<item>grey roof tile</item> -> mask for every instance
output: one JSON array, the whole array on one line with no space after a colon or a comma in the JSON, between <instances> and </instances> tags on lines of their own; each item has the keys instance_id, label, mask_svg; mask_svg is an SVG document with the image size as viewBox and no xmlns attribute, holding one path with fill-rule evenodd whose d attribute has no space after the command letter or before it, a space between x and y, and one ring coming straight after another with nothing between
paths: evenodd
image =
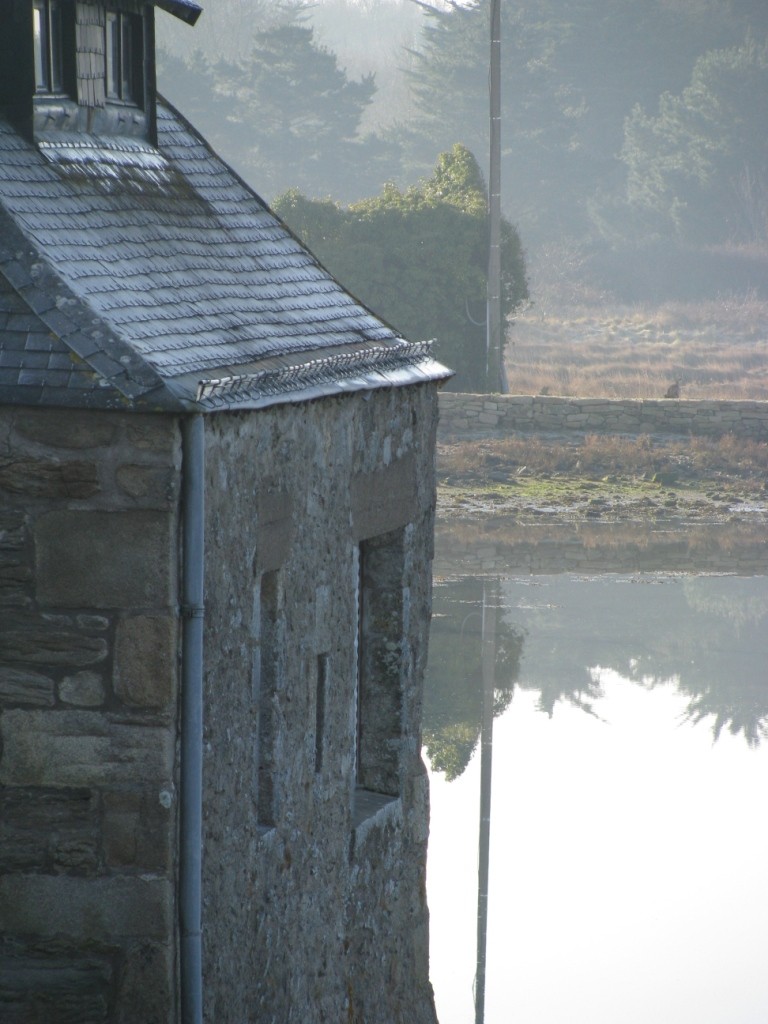
<instances>
[{"instance_id":1,"label":"grey roof tile","mask_svg":"<svg viewBox=\"0 0 768 1024\"><path fill-rule=\"evenodd\" d=\"M88 364L85 374L73 374L69 387L97 387L94 371L135 402L144 395L157 405L164 387L167 408L196 402L196 378L227 376L276 357L298 366L341 346L352 352L371 343L390 348L407 362L416 358L397 334L349 296L227 166L221 162L176 112L161 104L158 109L158 150L135 138L109 138L47 131L36 149L0 121L0 219L5 209L6 227L0 222L0 308L17 315L44 352L41 336L52 333ZM3 277L23 301L22 310L9 301ZM447 371L433 363L426 376L447 377ZM227 398L234 404L242 400L243 389ZM36 377L27 375L26 388L37 387Z\"/></svg>"}]
</instances>

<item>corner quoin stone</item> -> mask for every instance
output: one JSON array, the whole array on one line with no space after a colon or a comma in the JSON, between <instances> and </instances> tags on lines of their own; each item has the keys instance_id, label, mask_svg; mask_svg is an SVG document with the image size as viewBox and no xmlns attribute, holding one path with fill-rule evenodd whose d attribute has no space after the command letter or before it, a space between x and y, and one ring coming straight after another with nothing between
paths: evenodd
<instances>
[{"instance_id":1,"label":"corner quoin stone","mask_svg":"<svg viewBox=\"0 0 768 1024\"><path fill-rule=\"evenodd\" d=\"M94 608L168 606L171 602L171 590L174 574L167 570L174 565L170 515L148 511L110 512L65 510L52 512L40 517L34 530L37 564L37 594L39 603L53 607L90 607Z\"/></svg>"},{"instance_id":2,"label":"corner quoin stone","mask_svg":"<svg viewBox=\"0 0 768 1024\"><path fill-rule=\"evenodd\" d=\"M173 696L176 621L169 617L136 616L120 621L116 636L116 656L114 686L115 692L122 702L130 706L152 708L165 708Z\"/></svg>"},{"instance_id":3,"label":"corner quoin stone","mask_svg":"<svg viewBox=\"0 0 768 1024\"><path fill-rule=\"evenodd\" d=\"M0 785L77 786L136 785L159 788L170 785L173 769L173 739L166 728L111 722L100 712L81 710L52 711L14 709L5 711L2 717L3 758L0 762Z\"/></svg>"},{"instance_id":4,"label":"corner quoin stone","mask_svg":"<svg viewBox=\"0 0 768 1024\"><path fill-rule=\"evenodd\" d=\"M24 932L42 936L66 935L85 940L112 940L117 936L131 936L165 939L172 927L173 890L170 881L151 876L100 878L81 878L65 876L29 875L8 875L0 880L0 898L5 924L9 932Z\"/></svg>"}]
</instances>

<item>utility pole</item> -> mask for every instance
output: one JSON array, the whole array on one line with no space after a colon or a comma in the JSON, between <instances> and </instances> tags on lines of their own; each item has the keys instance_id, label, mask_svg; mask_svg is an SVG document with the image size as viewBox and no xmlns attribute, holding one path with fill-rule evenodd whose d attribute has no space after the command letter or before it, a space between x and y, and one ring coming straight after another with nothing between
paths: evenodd
<instances>
[{"instance_id":1,"label":"utility pole","mask_svg":"<svg viewBox=\"0 0 768 1024\"><path fill-rule=\"evenodd\" d=\"M489 249L487 283L486 336L486 385L488 393L507 392L506 377L503 366L503 330L501 310L501 257L500 252L501 230L501 29L500 0L491 0L490 53L490 142L489 165Z\"/></svg>"}]
</instances>

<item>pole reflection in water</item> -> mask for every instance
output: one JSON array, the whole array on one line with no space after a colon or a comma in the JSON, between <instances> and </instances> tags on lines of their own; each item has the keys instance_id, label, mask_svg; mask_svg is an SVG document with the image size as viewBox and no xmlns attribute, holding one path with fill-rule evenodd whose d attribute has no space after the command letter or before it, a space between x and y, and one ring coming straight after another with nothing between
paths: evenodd
<instances>
[{"instance_id":1,"label":"pole reflection in water","mask_svg":"<svg viewBox=\"0 0 768 1024\"><path fill-rule=\"evenodd\" d=\"M440 1024L466 1024L471 1017L488 1024L648 1024L761 1024L768 1019L768 978L761 960L768 945L768 900L763 872L768 853L768 827L761 812L768 755L768 577L649 574L509 577L493 583L468 576L436 587L423 734L432 782L432 818L428 872L434 986ZM493 830L490 826L490 753L493 757ZM481 822L479 871L477 867L477 819Z\"/></svg>"},{"instance_id":2,"label":"pole reflection in water","mask_svg":"<svg viewBox=\"0 0 768 1024\"><path fill-rule=\"evenodd\" d=\"M483 587L482 642L482 691L481 734L481 766L477 929L477 965L475 981L475 1024L485 1024L485 994L489 883L491 796L492 780L493 728L493 713L495 682L496 640L496 627L498 586L485 579Z\"/></svg>"}]
</instances>

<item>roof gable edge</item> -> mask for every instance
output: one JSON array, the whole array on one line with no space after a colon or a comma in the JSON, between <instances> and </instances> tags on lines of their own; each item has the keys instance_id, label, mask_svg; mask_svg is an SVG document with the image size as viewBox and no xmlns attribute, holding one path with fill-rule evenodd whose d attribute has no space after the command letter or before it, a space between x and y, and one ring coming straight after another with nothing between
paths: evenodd
<instances>
[{"instance_id":1,"label":"roof gable edge","mask_svg":"<svg viewBox=\"0 0 768 1024\"><path fill-rule=\"evenodd\" d=\"M78 359L87 365L99 380L93 390L110 387L115 390L127 405L151 403L153 407L179 411L188 407L167 388L164 379L130 345L117 336L107 323L65 283L6 209L0 203L0 272L12 289L51 333ZM90 404L83 395L83 405Z\"/></svg>"}]
</instances>

